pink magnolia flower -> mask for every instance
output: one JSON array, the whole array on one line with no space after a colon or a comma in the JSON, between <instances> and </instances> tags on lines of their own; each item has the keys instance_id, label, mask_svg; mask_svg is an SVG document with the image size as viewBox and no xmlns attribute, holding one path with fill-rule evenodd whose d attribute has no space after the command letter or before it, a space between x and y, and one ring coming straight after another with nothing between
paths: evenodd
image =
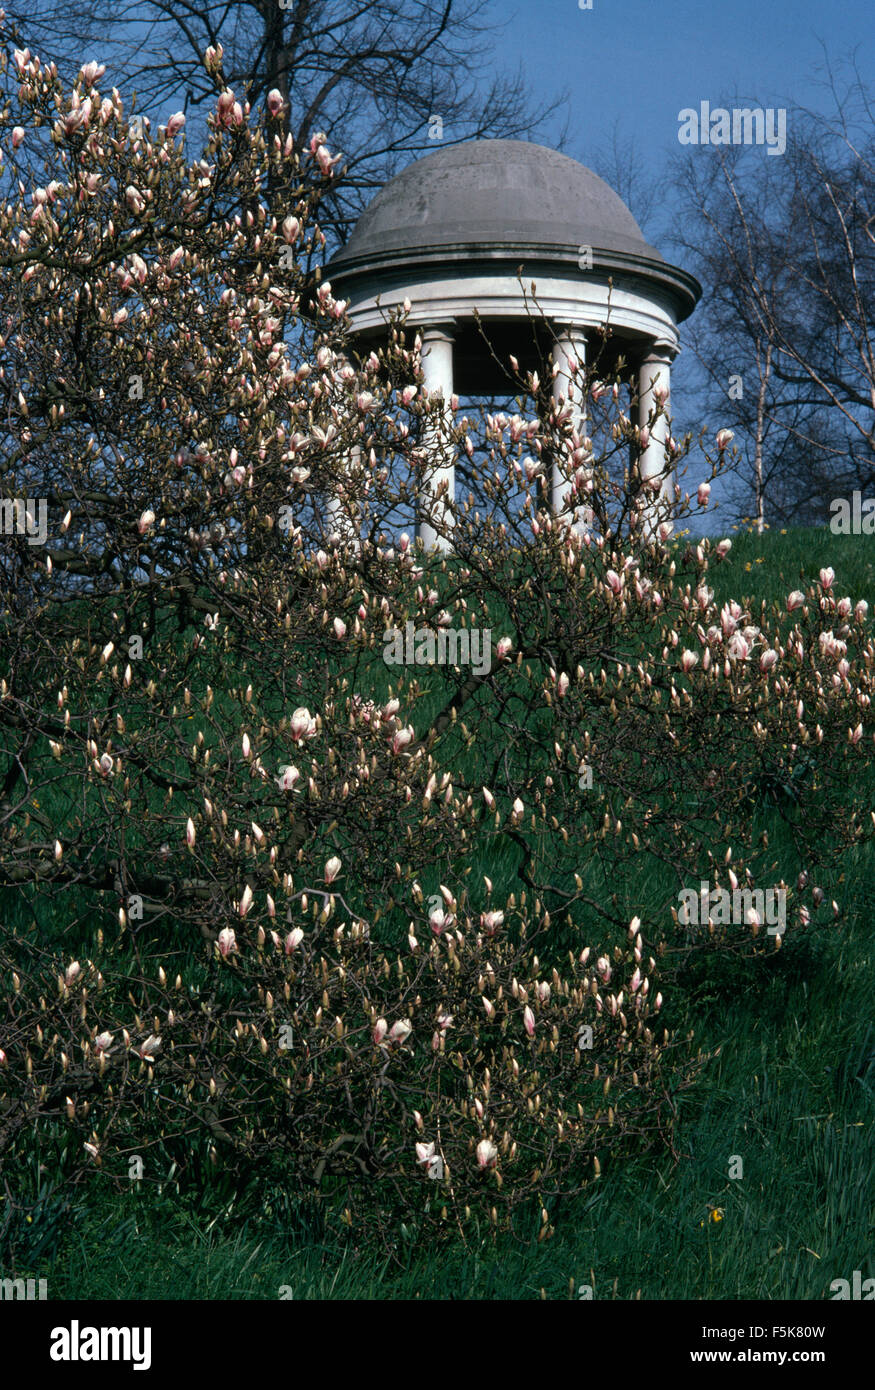
<instances>
[{"instance_id":1,"label":"pink magnolia flower","mask_svg":"<svg viewBox=\"0 0 875 1390\"><path fill-rule=\"evenodd\" d=\"M697 498L699 505L706 506L710 496L711 488L711 484L707 482L703 482L698 485L697 494Z\"/></svg>"},{"instance_id":2,"label":"pink magnolia flower","mask_svg":"<svg viewBox=\"0 0 875 1390\"><path fill-rule=\"evenodd\" d=\"M323 144L319 144L316 148L314 152L321 171L325 177L329 177L333 175L335 165L339 163L342 157L340 154L332 157L327 147Z\"/></svg>"},{"instance_id":3,"label":"pink magnolia flower","mask_svg":"<svg viewBox=\"0 0 875 1390\"><path fill-rule=\"evenodd\" d=\"M299 769L291 765L284 765L280 770L280 776L276 779L281 790L292 790L299 779L301 775Z\"/></svg>"},{"instance_id":4,"label":"pink magnolia flower","mask_svg":"<svg viewBox=\"0 0 875 1390\"><path fill-rule=\"evenodd\" d=\"M185 115L181 112L176 112L168 119L167 126L167 134L172 140L183 128L186 121Z\"/></svg>"},{"instance_id":5,"label":"pink magnolia flower","mask_svg":"<svg viewBox=\"0 0 875 1390\"><path fill-rule=\"evenodd\" d=\"M819 577L822 588L826 591L830 590L833 584L835 577L835 573L832 567L828 567L820 570Z\"/></svg>"},{"instance_id":6,"label":"pink magnolia flower","mask_svg":"<svg viewBox=\"0 0 875 1390\"><path fill-rule=\"evenodd\" d=\"M396 1044L403 1043L412 1031L412 1025L408 1019L401 1019L395 1023L389 1031L388 1038L389 1043Z\"/></svg>"},{"instance_id":7,"label":"pink magnolia flower","mask_svg":"<svg viewBox=\"0 0 875 1390\"><path fill-rule=\"evenodd\" d=\"M478 1143L476 1151L477 1162L480 1169L485 1169L494 1166L498 1155L498 1151L494 1143L488 1139L483 1139Z\"/></svg>"},{"instance_id":8,"label":"pink magnolia flower","mask_svg":"<svg viewBox=\"0 0 875 1390\"><path fill-rule=\"evenodd\" d=\"M855 606L854 611L855 617L858 623L862 623L865 619L868 613L869 604L864 600L860 600Z\"/></svg>"},{"instance_id":9,"label":"pink magnolia flower","mask_svg":"<svg viewBox=\"0 0 875 1390\"><path fill-rule=\"evenodd\" d=\"M274 88L269 91L267 98L267 102L268 108L272 116L276 117L282 112L284 105L282 94L278 89Z\"/></svg>"},{"instance_id":10,"label":"pink magnolia flower","mask_svg":"<svg viewBox=\"0 0 875 1390\"><path fill-rule=\"evenodd\" d=\"M81 967L78 961L73 961L67 968L65 972L65 985L70 986L74 983L81 973Z\"/></svg>"},{"instance_id":11,"label":"pink magnolia flower","mask_svg":"<svg viewBox=\"0 0 875 1390\"><path fill-rule=\"evenodd\" d=\"M234 929L226 927L219 932L218 939L218 945L219 951L222 957L227 957L228 955L237 951L236 936Z\"/></svg>"},{"instance_id":12,"label":"pink magnolia flower","mask_svg":"<svg viewBox=\"0 0 875 1390\"><path fill-rule=\"evenodd\" d=\"M612 569L608 569L606 573L606 580L609 587L615 595L619 595L623 586L623 581L619 575Z\"/></svg>"},{"instance_id":13,"label":"pink magnolia flower","mask_svg":"<svg viewBox=\"0 0 875 1390\"><path fill-rule=\"evenodd\" d=\"M760 670L767 671L773 668L778 660L778 652L771 648L764 651L760 659Z\"/></svg>"},{"instance_id":14,"label":"pink magnolia flower","mask_svg":"<svg viewBox=\"0 0 875 1390\"><path fill-rule=\"evenodd\" d=\"M139 190L132 185L128 185L125 191L125 197L128 208L138 217L144 210L146 205L145 200Z\"/></svg>"},{"instance_id":15,"label":"pink magnolia flower","mask_svg":"<svg viewBox=\"0 0 875 1390\"><path fill-rule=\"evenodd\" d=\"M388 1029L387 1021L383 1018L379 1018L376 1023L373 1030L373 1037L375 1044L379 1046L383 1041L386 1036Z\"/></svg>"},{"instance_id":16,"label":"pink magnolia flower","mask_svg":"<svg viewBox=\"0 0 875 1390\"><path fill-rule=\"evenodd\" d=\"M440 936L445 930L453 925L455 919L452 914L446 912L442 907L437 907L429 916L429 923L432 931L436 936Z\"/></svg>"},{"instance_id":17,"label":"pink magnolia flower","mask_svg":"<svg viewBox=\"0 0 875 1390\"><path fill-rule=\"evenodd\" d=\"M95 1051L99 1054L109 1054L113 1040L113 1034L109 1031L104 1031L97 1035L94 1041L94 1045Z\"/></svg>"},{"instance_id":18,"label":"pink magnolia flower","mask_svg":"<svg viewBox=\"0 0 875 1390\"><path fill-rule=\"evenodd\" d=\"M504 915L503 911L497 910L492 910L481 913L480 920L481 927L488 935L492 935L504 923Z\"/></svg>"},{"instance_id":19,"label":"pink magnolia flower","mask_svg":"<svg viewBox=\"0 0 875 1390\"><path fill-rule=\"evenodd\" d=\"M414 732L411 726L407 726L398 730L393 736L391 745L393 753L398 754L412 742L414 737Z\"/></svg>"},{"instance_id":20,"label":"pink magnolia flower","mask_svg":"<svg viewBox=\"0 0 875 1390\"><path fill-rule=\"evenodd\" d=\"M719 557L724 558L731 548L732 544L731 539L725 538L719 542L716 548Z\"/></svg>"},{"instance_id":21,"label":"pink magnolia flower","mask_svg":"<svg viewBox=\"0 0 875 1390\"><path fill-rule=\"evenodd\" d=\"M531 1007L527 1005L524 1011L524 1023L525 1029L529 1037L533 1037L535 1030L535 1020Z\"/></svg>"},{"instance_id":22,"label":"pink magnolia flower","mask_svg":"<svg viewBox=\"0 0 875 1390\"><path fill-rule=\"evenodd\" d=\"M95 61L91 61L80 67L79 80L84 82L88 87L92 86L106 71L105 65L99 64Z\"/></svg>"},{"instance_id":23,"label":"pink magnolia flower","mask_svg":"<svg viewBox=\"0 0 875 1390\"><path fill-rule=\"evenodd\" d=\"M161 1044L161 1037L150 1034L143 1042L137 1050L137 1055L144 1059L153 1056Z\"/></svg>"},{"instance_id":24,"label":"pink magnolia flower","mask_svg":"<svg viewBox=\"0 0 875 1390\"><path fill-rule=\"evenodd\" d=\"M688 674L695 667L699 660L698 653L690 649L686 649L682 652L681 659L681 666L684 672Z\"/></svg>"},{"instance_id":25,"label":"pink magnolia flower","mask_svg":"<svg viewBox=\"0 0 875 1390\"><path fill-rule=\"evenodd\" d=\"M787 597L786 605L788 612L791 612L805 603L805 596L803 592L798 590L794 590Z\"/></svg>"},{"instance_id":26,"label":"pink magnolia flower","mask_svg":"<svg viewBox=\"0 0 875 1390\"><path fill-rule=\"evenodd\" d=\"M346 636L347 628L345 623L341 618L336 617L333 622L333 627L335 634L340 641Z\"/></svg>"},{"instance_id":27,"label":"pink magnolia flower","mask_svg":"<svg viewBox=\"0 0 875 1390\"><path fill-rule=\"evenodd\" d=\"M156 519L155 512L149 509L140 514L137 524L137 529L140 535L143 535L154 523Z\"/></svg>"},{"instance_id":28,"label":"pink magnolia flower","mask_svg":"<svg viewBox=\"0 0 875 1390\"><path fill-rule=\"evenodd\" d=\"M192 818L188 817L186 824L185 835L186 842L189 848L193 848L196 840L196 831Z\"/></svg>"},{"instance_id":29,"label":"pink magnolia flower","mask_svg":"<svg viewBox=\"0 0 875 1390\"><path fill-rule=\"evenodd\" d=\"M17 149L21 145L25 138L25 131L23 127L19 126L14 126L12 134L12 145L13 149Z\"/></svg>"},{"instance_id":30,"label":"pink magnolia flower","mask_svg":"<svg viewBox=\"0 0 875 1390\"><path fill-rule=\"evenodd\" d=\"M733 432L725 428L718 431L716 438L716 443L719 451L724 451L734 437Z\"/></svg>"},{"instance_id":31,"label":"pink magnolia flower","mask_svg":"<svg viewBox=\"0 0 875 1390\"><path fill-rule=\"evenodd\" d=\"M511 638L507 637L501 637L496 646L496 654L500 660L507 656L512 649L513 644Z\"/></svg>"},{"instance_id":32,"label":"pink magnolia flower","mask_svg":"<svg viewBox=\"0 0 875 1390\"><path fill-rule=\"evenodd\" d=\"M340 858L336 856L332 856L326 863L324 873L325 881L328 885L335 881L339 874L342 866Z\"/></svg>"},{"instance_id":33,"label":"pink magnolia flower","mask_svg":"<svg viewBox=\"0 0 875 1390\"><path fill-rule=\"evenodd\" d=\"M416 1154L418 1163L428 1166L432 1161L435 1155L435 1146L434 1142L417 1142L415 1146Z\"/></svg>"},{"instance_id":34,"label":"pink magnolia flower","mask_svg":"<svg viewBox=\"0 0 875 1390\"><path fill-rule=\"evenodd\" d=\"M284 950L287 955L292 954L298 947L304 938L304 932L302 928L298 927L288 933L284 941Z\"/></svg>"},{"instance_id":35,"label":"pink magnolia flower","mask_svg":"<svg viewBox=\"0 0 875 1390\"><path fill-rule=\"evenodd\" d=\"M317 731L315 719L310 714L306 707L299 707L293 713L290 723L290 729L293 740L297 742L305 738L313 738Z\"/></svg>"}]
</instances>

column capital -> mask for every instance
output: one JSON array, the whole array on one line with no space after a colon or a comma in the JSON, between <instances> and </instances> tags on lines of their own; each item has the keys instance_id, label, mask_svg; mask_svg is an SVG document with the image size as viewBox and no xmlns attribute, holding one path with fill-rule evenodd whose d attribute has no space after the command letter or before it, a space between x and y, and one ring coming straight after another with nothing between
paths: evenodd
<instances>
[{"instance_id":1,"label":"column capital","mask_svg":"<svg viewBox=\"0 0 875 1390\"><path fill-rule=\"evenodd\" d=\"M679 354L680 348L676 342L666 339L655 339L645 346L640 359L641 366L651 362L667 363L671 364Z\"/></svg>"},{"instance_id":2,"label":"column capital","mask_svg":"<svg viewBox=\"0 0 875 1390\"><path fill-rule=\"evenodd\" d=\"M588 331L589 325L580 322L561 319L552 319L550 322L553 329L557 336L571 338L585 338Z\"/></svg>"},{"instance_id":3,"label":"column capital","mask_svg":"<svg viewBox=\"0 0 875 1390\"><path fill-rule=\"evenodd\" d=\"M438 324L426 324L419 330L422 343L444 342L453 343L457 326L456 319Z\"/></svg>"}]
</instances>

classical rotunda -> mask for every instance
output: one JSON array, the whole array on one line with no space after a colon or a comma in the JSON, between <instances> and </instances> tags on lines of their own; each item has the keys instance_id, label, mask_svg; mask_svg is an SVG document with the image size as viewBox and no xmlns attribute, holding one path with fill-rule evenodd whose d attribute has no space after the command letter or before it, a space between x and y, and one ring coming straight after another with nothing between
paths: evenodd
<instances>
[{"instance_id":1,"label":"classical rotunda","mask_svg":"<svg viewBox=\"0 0 875 1390\"><path fill-rule=\"evenodd\" d=\"M702 291L694 276L668 263L646 240L625 203L600 177L570 157L537 144L512 140L481 140L443 148L407 167L379 191L325 271L335 295L348 300L354 345L365 352L385 340L388 313L409 299L411 325L421 330L425 388L448 402L452 396L508 394L501 366L513 353L523 370L546 348L558 369L553 382L554 396L571 404L576 426L585 418L586 401L570 368L598 360L599 375L605 376L622 360L641 427L654 423L639 462L642 481L663 475L662 496L673 494L673 479L665 449L671 364L679 350L678 325L692 313ZM556 469L552 482L552 510L580 523L581 510L572 506L569 481ZM454 495L454 460L445 450L428 484L443 497ZM417 530L426 546L449 546L422 517ZM665 415L653 423L655 401L663 401ZM536 306L529 292L533 280L537 290Z\"/></svg>"}]
</instances>

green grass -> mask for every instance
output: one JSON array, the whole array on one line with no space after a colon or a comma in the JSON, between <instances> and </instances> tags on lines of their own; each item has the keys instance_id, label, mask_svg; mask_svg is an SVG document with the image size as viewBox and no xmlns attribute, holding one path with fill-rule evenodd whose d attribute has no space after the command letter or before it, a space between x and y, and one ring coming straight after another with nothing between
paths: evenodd
<instances>
[{"instance_id":1,"label":"green grass","mask_svg":"<svg viewBox=\"0 0 875 1390\"><path fill-rule=\"evenodd\" d=\"M313 1224L297 1193L258 1180L238 1195L220 1179L197 1194L179 1195L171 1188L90 1189L75 1194L69 1208L52 1208L50 1197L17 1217L18 1252L32 1251L32 1263L16 1272L47 1278L50 1298L277 1299L283 1287L296 1299L514 1299L575 1297L588 1284L597 1299L823 1299L833 1279L875 1275L875 1202L871 1183L875 1105L875 980L871 925L875 886L875 855L868 851L848 856L838 877L822 886L842 903L843 916L795 944L791 937L764 969L732 975L697 1004L693 1019L698 1046L716 1053L697 1088L682 1100L675 1158L631 1159L605 1173L579 1200L552 1214L556 1235L546 1243L502 1237L475 1250L457 1242L439 1253L399 1236L392 1257L331 1236ZM718 598L776 598L807 584L826 563L836 568L836 592L875 602L875 551L867 540L805 531L784 536L735 534L730 559L712 571ZM34 1170L33 1193L51 1178ZM728 1176L737 1157L743 1162L743 1177Z\"/></svg>"}]
</instances>

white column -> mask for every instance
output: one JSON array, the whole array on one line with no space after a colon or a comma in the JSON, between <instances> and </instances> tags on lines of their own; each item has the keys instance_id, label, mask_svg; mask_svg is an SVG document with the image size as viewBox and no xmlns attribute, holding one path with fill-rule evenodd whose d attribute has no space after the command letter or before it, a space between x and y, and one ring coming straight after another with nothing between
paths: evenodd
<instances>
[{"instance_id":1,"label":"white column","mask_svg":"<svg viewBox=\"0 0 875 1390\"><path fill-rule=\"evenodd\" d=\"M438 394L442 396L445 406L440 423L424 432L424 441L428 455L429 475L426 486L432 496L436 496L440 487L447 485L443 498L451 503L454 499L455 473L452 445L448 443L447 435L452 425L450 402L453 395L453 337L445 328L430 327L421 333L422 351L421 357L424 376L424 389L429 395ZM439 534L426 518L420 515L417 524L417 533L427 550L436 547L444 553L452 549L449 540ZM446 517L447 525L453 524L444 507L439 500L433 507Z\"/></svg>"},{"instance_id":2,"label":"white column","mask_svg":"<svg viewBox=\"0 0 875 1390\"><path fill-rule=\"evenodd\" d=\"M670 369L676 351L670 344L659 342L652 345L640 363L638 378L638 422L640 430L649 430L649 440L640 454L639 465L642 488L640 512L644 535L651 539L661 521L671 521L674 502L674 470L666 458L666 448L670 433ZM648 486L649 481L662 475L662 482L659 488ZM657 420L655 413L660 407L662 412Z\"/></svg>"},{"instance_id":3,"label":"white column","mask_svg":"<svg viewBox=\"0 0 875 1390\"><path fill-rule=\"evenodd\" d=\"M585 389L586 345L584 328L576 325L556 325L557 335L552 354L554 366L558 368L553 379L553 401L557 409L568 403L572 406L571 428L581 440L586 436L587 407ZM572 501L574 468L569 468L570 476L565 476L559 466L558 460L553 459L551 484L551 508L554 516L565 515L576 531L585 532L592 527L592 508L578 503L574 507L573 514L569 511Z\"/></svg>"},{"instance_id":4,"label":"white column","mask_svg":"<svg viewBox=\"0 0 875 1390\"><path fill-rule=\"evenodd\" d=\"M326 529L330 540L357 550L360 544L360 539L338 493L333 491L326 500ZM342 491L343 481L358 472L361 460L361 446L354 445L341 457L339 480Z\"/></svg>"}]
</instances>

